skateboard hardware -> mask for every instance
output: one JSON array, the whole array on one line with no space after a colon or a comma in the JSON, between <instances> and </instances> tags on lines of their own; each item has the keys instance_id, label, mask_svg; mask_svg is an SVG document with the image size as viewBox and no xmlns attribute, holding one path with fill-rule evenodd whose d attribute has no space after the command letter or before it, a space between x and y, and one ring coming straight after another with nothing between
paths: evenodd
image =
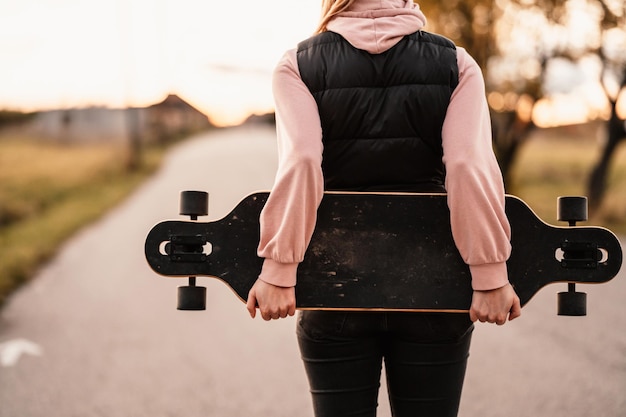
<instances>
[{"instance_id":1,"label":"skateboard hardware","mask_svg":"<svg viewBox=\"0 0 626 417\"><path fill-rule=\"evenodd\" d=\"M586 242L565 242L560 246L563 253L563 258L561 262L562 267L567 268L596 268L603 257L602 252L598 250L597 244ZM557 199L557 220L567 222L570 227L575 227L578 222L587 221L588 217L588 203L586 197L576 196L562 196ZM568 291L557 293L557 314L563 316L585 316L587 311L587 293L576 291L576 283L568 283Z\"/></svg>"},{"instance_id":2,"label":"skateboard hardware","mask_svg":"<svg viewBox=\"0 0 626 417\"><path fill-rule=\"evenodd\" d=\"M588 221L588 202L586 197L582 196L562 196L557 198L557 220L559 221L568 222L570 227L576 226L577 221L578 222Z\"/></svg>"},{"instance_id":3,"label":"skateboard hardware","mask_svg":"<svg viewBox=\"0 0 626 417\"><path fill-rule=\"evenodd\" d=\"M170 238L170 242L166 245L165 252L169 255L172 262L206 262L207 256L203 251L207 241L205 237L201 235L193 235L189 236L181 235L172 235Z\"/></svg>"},{"instance_id":4,"label":"skateboard hardware","mask_svg":"<svg viewBox=\"0 0 626 417\"><path fill-rule=\"evenodd\" d=\"M204 247L207 243L206 238L201 235L172 235L165 249L173 262L206 262L207 256L204 252ZM206 287L196 286L196 276L189 276L188 286L182 286L178 287L178 295L177 310L198 311L206 309ZM182 191L180 197L180 214L190 216L191 221L196 221L199 216L204 216L208 214L208 193L200 191Z\"/></svg>"},{"instance_id":5,"label":"skateboard hardware","mask_svg":"<svg viewBox=\"0 0 626 417\"><path fill-rule=\"evenodd\" d=\"M190 216L191 220L197 220L198 216L204 216L208 214L208 193L201 191L182 191L180 197L180 209L179 211L181 215L186 215Z\"/></svg>"},{"instance_id":6,"label":"skateboard hardware","mask_svg":"<svg viewBox=\"0 0 626 417\"><path fill-rule=\"evenodd\" d=\"M603 257L602 251L598 249L598 245L590 242L563 242L561 245L562 256L561 265L565 268L597 268Z\"/></svg>"},{"instance_id":7,"label":"skateboard hardware","mask_svg":"<svg viewBox=\"0 0 626 417\"><path fill-rule=\"evenodd\" d=\"M472 299L471 276L452 239L446 194L326 192L317 212L317 224L304 259L298 266L297 309L414 311L423 312L468 312ZM586 197L564 197L559 199L558 220L568 221L569 227L552 226L544 222L519 198L506 195L506 213L511 225L512 252L507 264L510 280L524 305L543 287L557 282L568 283L568 291L558 295L558 315L583 315L586 311L586 294L576 291L576 283L604 283L615 277L621 268L622 250L618 239L611 231L601 227L576 226L576 222L586 220ZM145 239L145 258L155 272L168 277L188 277L189 285L178 288L178 310L203 310L206 305L206 289L196 285L196 276L209 276L223 281L244 302L261 269L263 261L256 253L260 235L259 216L269 196L269 192L257 192L246 197L224 218L206 223L193 221L164 221L154 226ZM208 193L184 191L181 195L181 213L196 218L208 213Z\"/></svg>"}]
</instances>

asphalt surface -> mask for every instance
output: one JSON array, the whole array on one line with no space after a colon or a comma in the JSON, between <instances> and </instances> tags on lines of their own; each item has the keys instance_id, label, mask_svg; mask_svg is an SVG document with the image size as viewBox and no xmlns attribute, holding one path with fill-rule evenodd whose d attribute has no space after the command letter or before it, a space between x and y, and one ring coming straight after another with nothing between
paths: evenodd
<instances>
[{"instance_id":1,"label":"asphalt surface","mask_svg":"<svg viewBox=\"0 0 626 417\"><path fill-rule=\"evenodd\" d=\"M210 191L210 219L222 218L245 194L271 188L276 167L275 137L272 128L242 127L196 136L172 150L161 170L130 198L99 221L74 236L29 284L16 293L0 312L0 417L183 416L252 416L312 416L306 378L299 357L294 333L295 318L272 322L250 319L244 306L225 285L216 280L198 279L208 289L207 312L180 312L176 310L176 287L184 281L159 277L149 269L142 254L145 235L157 221L178 217L178 193L189 188ZM588 317L574 318L556 316L556 292L565 290L565 284L545 288L524 308L522 318L504 326L477 325L461 407L460 417L511 417L623 417L626 413L626 274L625 270L611 283L584 287L589 296ZM379 416L390 416L383 389Z\"/></svg>"}]
</instances>

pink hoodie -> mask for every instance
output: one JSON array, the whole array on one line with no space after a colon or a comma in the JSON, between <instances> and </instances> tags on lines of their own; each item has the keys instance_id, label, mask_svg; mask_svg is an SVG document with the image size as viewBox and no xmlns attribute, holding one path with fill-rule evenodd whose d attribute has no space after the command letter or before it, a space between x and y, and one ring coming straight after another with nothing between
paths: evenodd
<instances>
[{"instance_id":1,"label":"pink hoodie","mask_svg":"<svg viewBox=\"0 0 626 417\"><path fill-rule=\"evenodd\" d=\"M453 236L463 259L470 267L473 289L486 290L500 288L508 283L506 261L510 254L510 227L504 211L504 189L501 174L492 149L490 119L485 97L484 82L480 68L464 49L456 48L459 71L459 84L453 93L442 130L446 183ZM265 258L260 276L262 280L278 286L287 287L296 285L297 265L302 261L315 226L317 208L323 195L322 156L322 133L316 102L300 78L295 49L286 52L275 69L273 79L277 129L279 166L270 197L261 215L261 235L258 251L259 256ZM392 47L405 35L422 29L427 21L413 0L358 0L349 11L341 14L329 22L328 30L339 33L354 46L374 54L382 53Z\"/></svg>"}]
</instances>

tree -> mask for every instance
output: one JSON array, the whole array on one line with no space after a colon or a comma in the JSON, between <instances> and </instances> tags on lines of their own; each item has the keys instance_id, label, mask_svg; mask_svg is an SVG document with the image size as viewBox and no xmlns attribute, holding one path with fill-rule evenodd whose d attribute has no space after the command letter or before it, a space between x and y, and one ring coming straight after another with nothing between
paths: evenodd
<instances>
[{"instance_id":1,"label":"tree","mask_svg":"<svg viewBox=\"0 0 626 417\"><path fill-rule=\"evenodd\" d=\"M540 110L548 97L569 93L577 88L576 79L565 82L554 77L555 69L567 66L576 70L585 67L597 67L598 88L604 92L610 113L597 115L606 118L610 115L607 146L590 182L592 206L599 201L604 185L608 162L616 145L615 136L624 137L623 118L617 111L617 96L623 90L626 66L626 2L618 0L424 0L418 2L429 18L429 29L452 39L459 45L465 47L483 69L493 123L494 148L506 181L509 177L511 166L520 147L540 120L544 123L549 122Z\"/></svg>"},{"instance_id":2,"label":"tree","mask_svg":"<svg viewBox=\"0 0 626 417\"><path fill-rule=\"evenodd\" d=\"M533 104L541 98L540 77L545 63L538 60L536 51L520 50L514 46L506 45L519 38L519 33L523 33L525 39L533 38L538 39L540 35L524 28L517 28L515 33L507 32L506 27L511 25L510 0L428 0L419 2L429 19L429 29L448 37L468 51L482 69L484 74L492 117L494 148L506 182L508 183L510 169L520 145L535 126L531 117ZM513 60L508 55L511 47L518 50ZM519 63L513 65L514 60Z\"/></svg>"},{"instance_id":3,"label":"tree","mask_svg":"<svg viewBox=\"0 0 626 417\"><path fill-rule=\"evenodd\" d=\"M621 99L626 103L626 46L626 3L622 0L603 0L599 2L603 13L603 18L601 22L604 35L602 45L598 50L598 55L602 58L603 68L601 75L601 81L608 99L611 111L607 126L606 139L602 154L595 166L590 177L588 185L588 193L590 200L590 207L593 211L599 207L606 190L606 179L611 159L619 143L626 139L626 111L620 113L618 106Z\"/></svg>"}]
</instances>

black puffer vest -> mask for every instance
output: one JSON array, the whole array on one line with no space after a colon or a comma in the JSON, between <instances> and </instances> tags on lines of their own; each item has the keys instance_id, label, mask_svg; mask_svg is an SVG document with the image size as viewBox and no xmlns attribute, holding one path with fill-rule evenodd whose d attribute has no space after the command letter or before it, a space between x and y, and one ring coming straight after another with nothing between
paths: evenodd
<instances>
[{"instance_id":1,"label":"black puffer vest","mask_svg":"<svg viewBox=\"0 0 626 417\"><path fill-rule=\"evenodd\" d=\"M443 192L445 171L442 161L442 127L451 95L458 82L458 68L454 43L442 37L420 31L404 37L396 46L381 54L370 54L354 47L337 33L325 32L301 42L298 47L297 57L300 75L317 102L322 125L324 150L322 166L326 190Z\"/></svg>"}]
</instances>

